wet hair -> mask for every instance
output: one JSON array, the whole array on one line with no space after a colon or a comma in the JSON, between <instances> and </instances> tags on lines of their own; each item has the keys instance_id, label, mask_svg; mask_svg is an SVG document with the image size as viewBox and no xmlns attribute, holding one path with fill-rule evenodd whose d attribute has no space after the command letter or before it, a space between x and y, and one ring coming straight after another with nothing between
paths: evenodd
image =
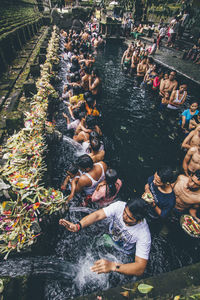
<instances>
[{"instance_id":1,"label":"wet hair","mask_svg":"<svg viewBox=\"0 0 200 300\"><path fill-rule=\"evenodd\" d=\"M81 63L80 61L80 65L84 68L85 71L86 65L84 61L83 61Z\"/></svg>"},{"instance_id":2,"label":"wet hair","mask_svg":"<svg viewBox=\"0 0 200 300\"><path fill-rule=\"evenodd\" d=\"M100 76L99 71L98 69L94 67L92 71L93 71L93 72L98 78Z\"/></svg>"},{"instance_id":3,"label":"wet hair","mask_svg":"<svg viewBox=\"0 0 200 300\"><path fill-rule=\"evenodd\" d=\"M199 181L200 179L200 170L196 170L193 175L194 176L195 175Z\"/></svg>"},{"instance_id":4,"label":"wet hair","mask_svg":"<svg viewBox=\"0 0 200 300\"><path fill-rule=\"evenodd\" d=\"M101 146L100 141L99 139L93 138L90 140L90 143L92 150L97 151L99 150Z\"/></svg>"},{"instance_id":5,"label":"wet hair","mask_svg":"<svg viewBox=\"0 0 200 300\"><path fill-rule=\"evenodd\" d=\"M90 129L93 128L96 124L96 119L93 115L89 115L86 117L86 121L85 122L89 129L90 127Z\"/></svg>"},{"instance_id":6,"label":"wet hair","mask_svg":"<svg viewBox=\"0 0 200 300\"><path fill-rule=\"evenodd\" d=\"M80 110L77 108L73 110L73 114L75 119L79 119L79 116Z\"/></svg>"},{"instance_id":7,"label":"wet hair","mask_svg":"<svg viewBox=\"0 0 200 300\"><path fill-rule=\"evenodd\" d=\"M71 163L68 168L67 172L69 172L73 174L74 175L78 172L78 168L76 164L75 166L75 164Z\"/></svg>"},{"instance_id":8,"label":"wet hair","mask_svg":"<svg viewBox=\"0 0 200 300\"><path fill-rule=\"evenodd\" d=\"M171 183L175 181L175 180L172 168L169 166L162 166L157 169L157 173L160 178L162 182L162 183L166 184L164 183Z\"/></svg>"},{"instance_id":9,"label":"wet hair","mask_svg":"<svg viewBox=\"0 0 200 300\"><path fill-rule=\"evenodd\" d=\"M93 161L89 155L87 154L83 154L85 155L82 155L78 158L77 163L78 167L84 169L90 168L91 170L93 167Z\"/></svg>"},{"instance_id":10,"label":"wet hair","mask_svg":"<svg viewBox=\"0 0 200 300\"><path fill-rule=\"evenodd\" d=\"M76 84L73 88L73 95L77 95L80 94L80 87L77 85Z\"/></svg>"},{"instance_id":11,"label":"wet hair","mask_svg":"<svg viewBox=\"0 0 200 300\"><path fill-rule=\"evenodd\" d=\"M92 139L100 139L100 137L98 133L95 131L95 130L91 132L89 138L90 142Z\"/></svg>"},{"instance_id":12,"label":"wet hair","mask_svg":"<svg viewBox=\"0 0 200 300\"><path fill-rule=\"evenodd\" d=\"M195 103L197 103L199 107L199 102L198 100L194 100L194 99L190 102L190 106Z\"/></svg>"},{"instance_id":13,"label":"wet hair","mask_svg":"<svg viewBox=\"0 0 200 300\"><path fill-rule=\"evenodd\" d=\"M80 76L79 75L75 75L75 77L74 81L76 82L80 81Z\"/></svg>"},{"instance_id":14,"label":"wet hair","mask_svg":"<svg viewBox=\"0 0 200 300\"><path fill-rule=\"evenodd\" d=\"M79 118L77 119L82 120L82 118L86 117L85 116L85 112L81 111L81 110L80 108Z\"/></svg>"},{"instance_id":15,"label":"wet hair","mask_svg":"<svg viewBox=\"0 0 200 300\"><path fill-rule=\"evenodd\" d=\"M84 69L84 70L86 74L90 74L90 69L86 66Z\"/></svg>"},{"instance_id":16,"label":"wet hair","mask_svg":"<svg viewBox=\"0 0 200 300\"><path fill-rule=\"evenodd\" d=\"M74 57L72 60L72 64L74 65L78 65L78 61L77 58Z\"/></svg>"},{"instance_id":17,"label":"wet hair","mask_svg":"<svg viewBox=\"0 0 200 300\"><path fill-rule=\"evenodd\" d=\"M154 59L152 57L148 57L148 60L149 63L152 64L154 63ZM147 58L147 57L144 56L143 59L146 58Z\"/></svg>"},{"instance_id":18,"label":"wet hair","mask_svg":"<svg viewBox=\"0 0 200 300\"><path fill-rule=\"evenodd\" d=\"M87 98L92 97L92 95L91 91L88 91L84 93L84 99L87 100Z\"/></svg>"},{"instance_id":19,"label":"wet hair","mask_svg":"<svg viewBox=\"0 0 200 300\"><path fill-rule=\"evenodd\" d=\"M94 101L94 98L90 97L86 99L86 101L89 107L93 107L95 99Z\"/></svg>"},{"instance_id":20,"label":"wet hair","mask_svg":"<svg viewBox=\"0 0 200 300\"><path fill-rule=\"evenodd\" d=\"M74 82L75 76L74 74L70 74L69 78L70 82Z\"/></svg>"},{"instance_id":21,"label":"wet hair","mask_svg":"<svg viewBox=\"0 0 200 300\"><path fill-rule=\"evenodd\" d=\"M141 198L137 198L133 199L132 197L132 199L128 201L127 206L132 214L133 216L136 220L138 222L142 220L143 220L146 215L146 213L147 203Z\"/></svg>"},{"instance_id":22,"label":"wet hair","mask_svg":"<svg viewBox=\"0 0 200 300\"><path fill-rule=\"evenodd\" d=\"M160 68L157 70L157 74L160 75L164 73L163 71L164 70Z\"/></svg>"},{"instance_id":23,"label":"wet hair","mask_svg":"<svg viewBox=\"0 0 200 300\"><path fill-rule=\"evenodd\" d=\"M106 184L106 196L111 197L113 197L116 193L117 192L115 184L117 180L118 176L116 170L114 169L108 169L105 174Z\"/></svg>"}]
</instances>

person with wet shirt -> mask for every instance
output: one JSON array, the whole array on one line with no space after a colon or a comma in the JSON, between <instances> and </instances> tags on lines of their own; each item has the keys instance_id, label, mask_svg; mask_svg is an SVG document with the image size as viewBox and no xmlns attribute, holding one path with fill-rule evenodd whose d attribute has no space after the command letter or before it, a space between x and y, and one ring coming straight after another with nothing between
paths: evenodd
<instances>
[{"instance_id":1,"label":"person with wet shirt","mask_svg":"<svg viewBox=\"0 0 200 300\"><path fill-rule=\"evenodd\" d=\"M167 166L163 166L159 168L158 168L157 172L152 176L148 178L148 182L145 186L145 192L142 197L144 200L147 193L149 197L150 197L152 201L149 205L148 210L148 219L151 221L157 220L161 218L163 219L167 217L174 207L175 205L175 194L171 185L175 180L171 167Z\"/></svg>"},{"instance_id":2,"label":"person with wet shirt","mask_svg":"<svg viewBox=\"0 0 200 300\"><path fill-rule=\"evenodd\" d=\"M85 217L76 224L60 218L59 224L63 226L68 230L72 232L77 232L84 229L84 228L104 219L109 218L109 234L111 237L115 248L126 255L135 255L135 261L130 263L125 263L110 261L105 259L101 259L95 262L91 270L99 274L103 273L116 272L128 275L132 275L141 276L144 272L148 261L151 244L151 237L148 225L145 219L146 209L146 204L144 200L139 198L140 199L131 199L127 203L120 201L111 204L105 208L99 210Z\"/></svg>"},{"instance_id":3,"label":"person with wet shirt","mask_svg":"<svg viewBox=\"0 0 200 300\"><path fill-rule=\"evenodd\" d=\"M189 133L188 127L189 125L189 123L192 118L193 117L199 113L198 106L199 104L197 100L193 100L190 104L190 105L189 109L184 110L182 114L180 123L181 127L186 134Z\"/></svg>"}]
</instances>

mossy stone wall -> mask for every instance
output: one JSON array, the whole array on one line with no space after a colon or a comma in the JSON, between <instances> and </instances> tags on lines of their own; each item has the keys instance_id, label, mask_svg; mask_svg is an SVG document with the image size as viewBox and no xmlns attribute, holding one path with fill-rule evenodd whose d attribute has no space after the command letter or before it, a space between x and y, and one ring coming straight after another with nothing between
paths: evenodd
<instances>
[{"instance_id":1,"label":"mossy stone wall","mask_svg":"<svg viewBox=\"0 0 200 300\"><path fill-rule=\"evenodd\" d=\"M37 0L1 0L0 3L1 18L0 21L0 58L1 62L0 67L0 75L5 71L17 55L17 51L22 49L23 45L30 40L30 38L36 34L43 23L42 20L42 15L38 8L38 4Z\"/></svg>"}]
</instances>

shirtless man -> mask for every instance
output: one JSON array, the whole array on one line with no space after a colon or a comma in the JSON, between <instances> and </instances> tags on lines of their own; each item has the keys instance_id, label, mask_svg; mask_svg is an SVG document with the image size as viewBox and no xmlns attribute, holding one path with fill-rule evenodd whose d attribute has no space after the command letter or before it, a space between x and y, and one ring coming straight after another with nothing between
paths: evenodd
<instances>
[{"instance_id":1,"label":"shirtless man","mask_svg":"<svg viewBox=\"0 0 200 300\"><path fill-rule=\"evenodd\" d=\"M170 78L164 81L163 80L160 86L160 92L159 94L163 97L165 96L165 92L169 92L170 93L175 90L177 90L178 83L175 79L176 73L176 71L171 71L169 77Z\"/></svg>"},{"instance_id":2,"label":"shirtless man","mask_svg":"<svg viewBox=\"0 0 200 300\"><path fill-rule=\"evenodd\" d=\"M101 81L100 79L98 70L95 67L92 72L91 76L89 76L89 89L92 93L93 95L97 95L99 92L100 85Z\"/></svg>"},{"instance_id":3,"label":"shirtless man","mask_svg":"<svg viewBox=\"0 0 200 300\"><path fill-rule=\"evenodd\" d=\"M140 60L139 54L140 52L140 50L136 50L133 56L132 55L131 64L131 75L135 74L137 70L137 66Z\"/></svg>"},{"instance_id":4,"label":"shirtless man","mask_svg":"<svg viewBox=\"0 0 200 300\"><path fill-rule=\"evenodd\" d=\"M200 147L191 147L188 151L183 161L183 168L186 175L186 176L190 176L190 175L195 173L198 170L200 170Z\"/></svg>"},{"instance_id":5,"label":"shirtless man","mask_svg":"<svg viewBox=\"0 0 200 300\"><path fill-rule=\"evenodd\" d=\"M84 70L85 74L84 75L81 79L81 86L83 87L84 91L88 91L89 89L89 77L90 75L89 68L85 67Z\"/></svg>"},{"instance_id":6,"label":"shirtless man","mask_svg":"<svg viewBox=\"0 0 200 300\"><path fill-rule=\"evenodd\" d=\"M190 148L195 146L199 147L200 145L200 125L196 127L196 129L189 133L189 134L184 140L182 144L182 148L186 149L190 149Z\"/></svg>"},{"instance_id":7,"label":"shirtless man","mask_svg":"<svg viewBox=\"0 0 200 300\"><path fill-rule=\"evenodd\" d=\"M86 196L91 195L92 195L96 188L99 183L105 179L105 173L107 169L107 165L102 161L98 163L93 163L93 162L90 156L86 154L80 156L78 160L77 164L79 168L83 174L80 177L76 185L75 192L75 193L79 193L83 190L85 192Z\"/></svg>"},{"instance_id":8,"label":"shirtless man","mask_svg":"<svg viewBox=\"0 0 200 300\"><path fill-rule=\"evenodd\" d=\"M174 186L174 190L176 197L176 203L175 207L178 211L183 213L185 211L184 210L188 209L192 206L198 204L200 204L200 170L197 170L192 176L188 177L184 175L179 175L179 176Z\"/></svg>"},{"instance_id":9,"label":"shirtless man","mask_svg":"<svg viewBox=\"0 0 200 300\"><path fill-rule=\"evenodd\" d=\"M145 56L142 61L142 62L138 64L137 69L137 77L142 77L142 78L144 77L146 73L148 68L147 61L147 57Z\"/></svg>"},{"instance_id":10,"label":"shirtless man","mask_svg":"<svg viewBox=\"0 0 200 300\"><path fill-rule=\"evenodd\" d=\"M82 39L85 41L87 41L89 39L89 35L87 31L85 31L82 35Z\"/></svg>"}]
</instances>

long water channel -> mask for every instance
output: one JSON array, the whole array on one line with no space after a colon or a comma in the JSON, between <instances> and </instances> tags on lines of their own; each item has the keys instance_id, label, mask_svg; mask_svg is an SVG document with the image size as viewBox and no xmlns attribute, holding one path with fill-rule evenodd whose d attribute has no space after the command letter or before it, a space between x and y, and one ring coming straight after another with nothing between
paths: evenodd
<instances>
[{"instance_id":1,"label":"long water channel","mask_svg":"<svg viewBox=\"0 0 200 300\"><path fill-rule=\"evenodd\" d=\"M102 80L102 96L99 104L102 112L101 122L106 152L106 161L110 167L116 168L123 183L122 198L126 199L131 195L141 195L148 177L152 175L158 166L169 163L175 170L180 167L184 154L180 149L181 136L179 135L177 117L158 110L158 104L154 96L149 92L137 87L133 79L125 75L121 70L120 63L125 46L115 43L105 45L105 49L98 52L95 63L100 71ZM102 241L101 236L106 231L107 225L105 221L91 226L76 234L70 233L59 227L57 220L49 228L34 256L27 255L27 257L11 258L0 264L0 275L8 275L13 277L17 275L31 275L30 299L41 299L58 300L69 299L96 291L122 284L130 280L134 281L137 277L129 277L118 274L106 274L98 275L91 272L90 267L96 259L103 258L114 260L124 260L124 257ZM200 242L191 238L176 228L167 235L162 236L152 231L152 244L149 263L144 275L146 277L158 274L200 261ZM62 116L63 111L67 112L66 105L61 103L57 117L57 126L64 136L62 142L52 145L50 154L52 166L51 175L52 183L55 188L59 188L64 178L67 167L81 152L81 148L71 141L66 130L66 123ZM79 207L72 203L65 217L75 222L92 211L92 209ZM69 66L62 62L60 74L63 79L60 92L66 77L66 70ZM189 99L196 96L189 91Z\"/></svg>"}]
</instances>

